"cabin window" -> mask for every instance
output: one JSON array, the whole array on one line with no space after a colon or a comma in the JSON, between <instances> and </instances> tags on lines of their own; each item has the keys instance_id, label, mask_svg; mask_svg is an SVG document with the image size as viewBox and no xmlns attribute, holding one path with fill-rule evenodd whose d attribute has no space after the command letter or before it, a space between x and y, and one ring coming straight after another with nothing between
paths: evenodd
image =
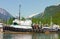
<instances>
[{"instance_id":1,"label":"cabin window","mask_svg":"<svg viewBox=\"0 0 60 39\"><path fill-rule=\"evenodd\" d=\"M15 22L12 24L17 25L19 25Z\"/></svg>"}]
</instances>

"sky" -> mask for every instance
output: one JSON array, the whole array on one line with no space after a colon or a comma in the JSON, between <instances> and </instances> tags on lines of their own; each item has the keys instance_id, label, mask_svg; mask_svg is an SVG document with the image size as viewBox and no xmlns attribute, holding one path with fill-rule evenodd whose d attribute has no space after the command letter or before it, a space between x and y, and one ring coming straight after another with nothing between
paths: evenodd
<instances>
[{"instance_id":1,"label":"sky","mask_svg":"<svg viewBox=\"0 0 60 39\"><path fill-rule=\"evenodd\" d=\"M0 0L0 8L2 8L6 10L12 15L14 16L14 17L19 15L19 3L21 6L20 10L21 16L22 17L27 17L33 14L44 12L44 11L47 6L56 5L60 4L60 0Z\"/></svg>"}]
</instances>

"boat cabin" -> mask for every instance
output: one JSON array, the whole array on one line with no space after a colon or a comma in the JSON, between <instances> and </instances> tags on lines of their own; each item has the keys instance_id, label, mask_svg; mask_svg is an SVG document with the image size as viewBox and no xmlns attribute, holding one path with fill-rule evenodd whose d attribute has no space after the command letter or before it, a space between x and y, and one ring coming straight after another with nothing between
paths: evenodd
<instances>
[{"instance_id":1,"label":"boat cabin","mask_svg":"<svg viewBox=\"0 0 60 39\"><path fill-rule=\"evenodd\" d=\"M27 25L31 26L32 22L31 20L21 20L15 19L13 22L13 24L22 25L27 26Z\"/></svg>"},{"instance_id":2,"label":"boat cabin","mask_svg":"<svg viewBox=\"0 0 60 39\"><path fill-rule=\"evenodd\" d=\"M31 25L32 23L32 21L30 20L23 20L25 21L20 20L20 21L17 19L16 19L12 22L14 23L10 26L16 28L28 29L32 29Z\"/></svg>"}]
</instances>

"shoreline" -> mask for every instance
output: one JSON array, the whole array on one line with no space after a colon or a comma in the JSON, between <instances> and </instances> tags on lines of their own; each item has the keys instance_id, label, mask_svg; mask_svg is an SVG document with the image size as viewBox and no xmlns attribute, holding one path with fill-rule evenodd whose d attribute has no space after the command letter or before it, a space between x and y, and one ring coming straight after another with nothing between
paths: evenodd
<instances>
[{"instance_id":1,"label":"shoreline","mask_svg":"<svg viewBox=\"0 0 60 39\"><path fill-rule=\"evenodd\" d=\"M16 32L8 31L4 31L6 32L2 32L0 33L9 34L32 34L41 33L39 32ZM47 34L56 33L60 33L58 32L45 32L42 34Z\"/></svg>"}]
</instances>

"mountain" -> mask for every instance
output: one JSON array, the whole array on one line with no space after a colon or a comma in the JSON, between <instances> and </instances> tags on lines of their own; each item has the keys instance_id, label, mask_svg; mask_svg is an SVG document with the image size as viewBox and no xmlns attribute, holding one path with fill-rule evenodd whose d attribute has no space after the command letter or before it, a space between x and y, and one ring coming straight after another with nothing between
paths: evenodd
<instances>
[{"instance_id":1,"label":"mountain","mask_svg":"<svg viewBox=\"0 0 60 39\"><path fill-rule=\"evenodd\" d=\"M51 21L51 16L52 18L53 23L58 24L60 25L60 4L58 5L54 5L46 7L44 11L44 15L43 12L41 16L41 14L39 14L33 17L37 18L35 17L39 18L37 19L42 18L39 20L43 22L41 23L50 23Z\"/></svg>"},{"instance_id":2,"label":"mountain","mask_svg":"<svg viewBox=\"0 0 60 39\"><path fill-rule=\"evenodd\" d=\"M39 13L41 14L38 14L32 17L35 18L41 18L43 15L43 13Z\"/></svg>"},{"instance_id":3,"label":"mountain","mask_svg":"<svg viewBox=\"0 0 60 39\"><path fill-rule=\"evenodd\" d=\"M36 18L38 14L39 16L39 13L35 13L31 15L26 18L30 18L35 17Z\"/></svg>"},{"instance_id":4,"label":"mountain","mask_svg":"<svg viewBox=\"0 0 60 39\"><path fill-rule=\"evenodd\" d=\"M44 15L47 16L53 16L55 14L60 12L60 5L57 6L53 5L54 6L50 6L46 8L45 7Z\"/></svg>"},{"instance_id":5,"label":"mountain","mask_svg":"<svg viewBox=\"0 0 60 39\"><path fill-rule=\"evenodd\" d=\"M14 17L10 14L9 13L9 12L4 9L0 8L0 19L7 20L12 17Z\"/></svg>"},{"instance_id":6,"label":"mountain","mask_svg":"<svg viewBox=\"0 0 60 39\"><path fill-rule=\"evenodd\" d=\"M59 24L60 26L60 5L55 6L57 5L54 5L46 7L44 13L44 17L43 15L44 19L48 20L45 22L50 22L52 16L52 20L54 24Z\"/></svg>"}]
</instances>

